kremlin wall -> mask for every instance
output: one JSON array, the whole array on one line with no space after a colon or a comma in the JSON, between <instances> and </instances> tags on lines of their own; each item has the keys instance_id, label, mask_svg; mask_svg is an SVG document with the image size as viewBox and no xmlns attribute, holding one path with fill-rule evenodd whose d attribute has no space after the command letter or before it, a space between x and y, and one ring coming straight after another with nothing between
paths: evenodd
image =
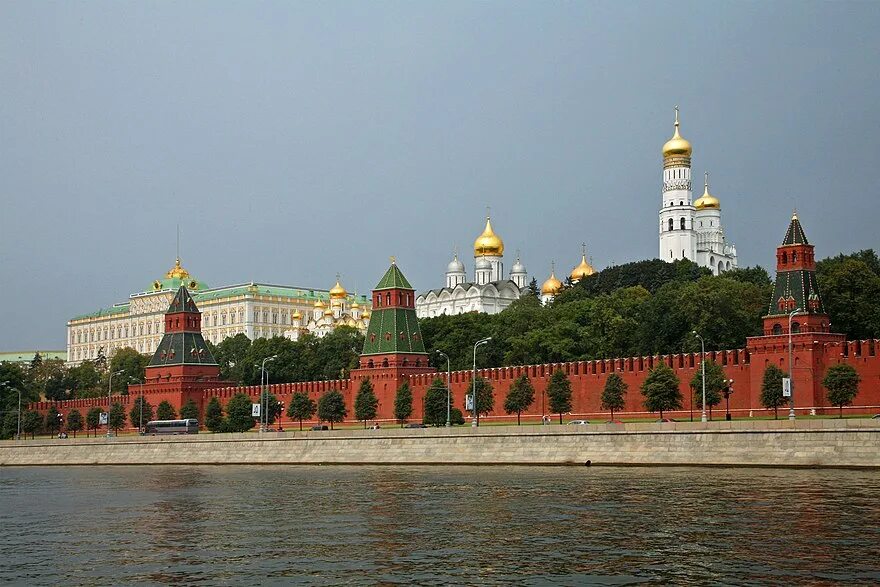
<instances>
[{"instance_id":1,"label":"kremlin wall","mask_svg":"<svg viewBox=\"0 0 880 587\"><path fill-rule=\"evenodd\" d=\"M840 363L852 365L861 377L859 392L847 413L872 413L880 411L880 340L846 341L843 335L830 332L830 317L825 313L815 276L815 256L796 214L777 252L777 280L761 336L747 338L743 349L706 352L706 358L722 365L726 378L734 380L729 409L735 417L773 415L759 403L764 369L772 363L788 372L789 340L792 348L795 409L798 415L836 413L836 409L827 402L821 381L828 367ZM415 311L415 292L394 260L373 291L371 299L373 310L359 364L347 380L270 384L269 391L288 406L292 393L305 392L315 401L326 391L337 390L344 394L350 422L353 418L355 398L361 379L371 379L379 401L377 422L391 422L396 389L407 381L413 391L413 421L422 420L424 396L435 378L445 379L446 372L438 373L430 366ZM640 388L651 369L663 362L673 369L680 381L684 409L663 415L680 420L690 418L692 406L699 419L699 410L691 404L690 381L700 367L700 353L615 358L554 364L527 365L477 370L477 374L489 380L494 388L495 410L483 420L513 420L501 410L510 384L522 374L528 375L536 391L534 403L522 414L525 419L539 420L548 411L545 391L553 371L563 370L572 382L573 410L564 419L608 419L599 403L608 374L618 373L628 386L625 409L617 412L618 418L651 417L644 409ZM110 398L124 405L127 413L142 392L153 407L165 399L177 410L192 398L203 412L210 398L218 397L223 405L236 393L246 393L258 402L260 387L235 387L219 380L219 369L201 335L201 314L186 288L181 286L165 314L165 333L146 370L145 384L129 385L129 395ZM451 372L452 404L464 412L464 399L472 380L472 371ZM108 405L106 397L58 402L54 405L66 417L68 410ZM30 408L44 412L53 404L39 401ZM715 408L715 419L723 419L724 403ZM786 408L780 408L780 415L785 418Z\"/></svg>"}]
</instances>

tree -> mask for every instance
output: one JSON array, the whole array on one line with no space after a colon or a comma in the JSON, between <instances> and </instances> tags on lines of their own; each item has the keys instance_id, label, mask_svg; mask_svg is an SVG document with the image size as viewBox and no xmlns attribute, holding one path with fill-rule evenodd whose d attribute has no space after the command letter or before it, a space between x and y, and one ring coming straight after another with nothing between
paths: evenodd
<instances>
[{"instance_id":1,"label":"tree","mask_svg":"<svg viewBox=\"0 0 880 587\"><path fill-rule=\"evenodd\" d=\"M222 430L224 426L224 421L223 410L218 398L212 396L207 405L205 411L205 427L212 432L217 432Z\"/></svg>"},{"instance_id":2,"label":"tree","mask_svg":"<svg viewBox=\"0 0 880 587\"><path fill-rule=\"evenodd\" d=\"M376 417L378 405L378 399L373 390L373 386L369 378L362 378L358 392L356 396L354 404L355 418L364 422L364 427L366 430L366 421L374 419Z\"/></svg>"},{"instance_id":3,"label":"tree","mask_svg":"<svg viewBox=\"0 0 880 587\"><path fill-rule=\"evenodd\" d=\"M762 405L766 408L774 410L774 419L778 419L778 408L784 405L788 400L783 396L782 385L782 379L788 375L773 364L768 364L764 372L762 383L760 399Z\"/></svg>"},{"instance_id":4,"label":"tree","mask_svg":"<svg viewBox=\"0 0 880 587\"><path fill-rule=\"evenodd\" d=\"M827 371L822 381L822 385L827 389L827 398L830 404L839 407L839 417L842 418L842 410L843 406L851 405L858 392L859 385L861 380L855 368L848 364L841 363L831 366Z\"/></svg>"},{"instance_id":5,"label":"tree","mask_svg":"<svg viewBox=\"0 0 880 587\"><path fill-rule=\"evenodd\" d=\"M73 398L79 398L98 397L107 393L106 388L101 389L101 374L96 367L94 362L86 360L75 367L71 368L68 372L66 387L71 390L71 394Z\"/></svg>"},{"instance_id":6,"label":"tree","mask_svg":"<svg viewBox=\"0 0 880 587\"><path fill-rule=\"evenodd\" d=\"M298 420L300 425L301 432L303 428L303 420L307 420L313 417L317 410L316 402L308 397L307 393L303 392L296 392L291 396L290 403L288 407L287 414L292 420Z\"/></svg>"},{"instance_id":7,"label":"tree","mask_svg":"<svg viewBox=\"0 0 880 587\"><path fill-rule=\"evenodd\" d=\"M424 405L423 424L430 426L445 426L447 419L448 408L451 417L451 407L449 409L447 389L444 380L438 377L434 379L430 387L426 392L424 400Z\"/></svg>"},{"instance_id":8,"label":"tree","mask_svg":"<svg viewBox=\"0 0 880 587\"><path fill-rule=\"evenodd\" d=\"M30 434L32 439L35 437L35 433L39 431L43 424L43 419L39 412L27 410L22 412L21 419L21 427L22 431L25 435Z\"/></svg>"},{"instance_id":9,"label":"tree","mask_svg":"<svg viewBox=\"0 0 880 587\"><path fill-rule=\"evenodd\" d=\"M318 403L317 412L319 420L329 422L331 426L331 431L333 428L333 424L342 422L348 413L342 394L336 390L330 390L320 397Z\"/></svg>"},{"instance_id":10,"label":"tree","mask_svg":"<svg viewBox=\"0 0 880 587\"><path fill-rule=\"evenodd\" d=\"M712 420L712 408L720 403L722 399L722 390L724 390L727 384L723 368L717 363L711 360L704 359L705 363L706 389L706 404L709 410L709 420ZM695 372L690 383L694 396L694 401L698 408L702 409L702 365Z\"/></svg>"},{"instance_id":11,"label":"tree","mask_svg":"<svg viewBox=\"0 0 880 587\"><path fill-rule=\"evenodd\" d=\"M877 310L877 300L880 295L880 259L872 248L854 253L821 260L816 267L817 277L821 286L822 302L825 311L833 318L834 331L845 333L850 340L880 338L880 314Z\"/></svg>"},{"instance_id":12,"label":"tree","mask_svg":"<svg viewBox=\"0 0 880 587\"><path fill-rule=\"evenodd\" d=\"M282 413L282 407L277 397L266 389L266 390L261 393L261 397L263 402L261 405L266 406L266 421L267 425L274 424Z\"/></svg>"},{"instance_id":13,"label":"tree","mask_svg":"<svg viewBox=\"0 0 880 587\"><path fill-rule=\"evenodd\" d=\"M110 366L108 371L111 373L123 372L113 376L112 389L114 393L127 394L128 385L133 381L138 382L144 382L145 367L149 364L149 357L140 353L134 349L127 346L116 351L110 361ZM106 386L104 388L106 392Z\"/></svg>"},{"instance_id":14,"label":"tree","mask_svg":"<svg viewBox=\"0 0 880 587\"><path fill-rule=\"evenodd\" d=\"M572 397L571 382L563 370L557 369L552 375L546 391L548 399L549 407L549 412L559 414L559 421L562 425L563 418L563 414L571 411L572 407Z\"/></svg>"},{"instance_id":15,"label":"tree","mask_svg":"<svg viewBox=\"0 0 880 587\"><path fill-rule=\"evenodd\" d=\"M108 418L109 428L113 428L114 433L118 435L118 429L125 427L126 417L123 406L119 402L114 402L112 405L108 414Z\"/></svg>"},{"instance_id":16,"label":"tree","mask_svg":"<svg viewBox=\"0 0 880 587\"><path fill-rule=\"evenodd\" d=\"M52 374L47 378L44 389L44 394L47 401L61 401L67 399L67 379L64 373L59 372Z\"/></svg>"},{"instance_id":17,"label":"tree","mask_svg":"<svg viewBox=\"0 0 880 587\"><path fill-rule=\"evenodd\" d=\"M53 434L61 429L63 421L61 414L54 405L49 408L46 416L45 425L46 431L51 434Z\"/></svg>"},{"instance_id":18,"label":"tree","mask_svg":"<svg viewBox=\"0 0 880 587\"><path fill-rule=\"evenodd\" d=\"M87 412L86 419L87 430L93 430L96 437L97 435L97 430L100 425L100 417L103 412L101 408L96 406L92 408Z\"/></svg>"},{"instance_id":19,"label":"tree","mask_svg":"<svg viewBox=\"0 0 880 587\"><path fill-rule=\"evenodd\" d=\"M682 398L679 388L679 380L672 369L664 363L660 363L650 371L641 387L641 391L645 398L644 403L646 409L651 412L659 411L662 420L664 411L681 409Z\"/></svg>"},{"instance_id":20,"label":"tree","mask_svg":"<svg viewBox=\"0 0 880 587\"><path fill-rule=\"evenodd\" d=\"M508 414L517 413L517 424L520 425L521 413L533 403L535 395L534 389L527 375L523 374L514 381L511 386L505 399L504 406L505 412Z\"/></svg>"},{"instance_id":21,"label":"tree","mask_svg":"<svg viewBox=\"0 0 880 587\"><path fill-rule=\"evenodd\" d=\"M73 409L69 411L67 418L67 430L73 433L75 439L77 432L83 429L83 417L80 411L76 409Z\"/></svg>"},{"instance_id":22,"label":"tree","mask_svg":"<svg viewBox=\"0 0 880 587\"><path fill-rule=\"evenodd\" d=\"M171 404L166 400L164 400L158 404L156 411L156 420L176 420L177 416L176 412Z\"/></svg>"},{"instance_id":23,"label":"tree","mask_svg":"<svg viewBox=\"0 0 880 587\"><path fill-rule=\"evenodd\" d=\"M408 418L412 415L413 409L413 395L408 382L405 381L396 391L394 406L394 417L402 426Z\"/></svg>"},{"instance_id":24,"label":"tree","mask_svg":"<svg viewBox=\"0 0 880 587\"><path fill-rule=\"evenodd\" d=\"M251 397L242 393L233 395L227 403L226 408L227 415L224 429L229 432L246 432L254 427L257 424L252 415L252 401Z\"/></svg>"},{"instance_id":25,"label":"tree","mask_svg":"<svg viewBox=\"0 0 880 587\"><path fill-rule=\"evenodd\" d=\"M604 410L609 410L611 414L611 420L614 421L614 414L615 410L623 410L625 406L625 396L628 386L617 373L611 373L607 379L601 397L601 408Z\"/></svg>"},{"instance_id":26,"label":"tree","mask_svg":"<svg viewBox=\"0 0 880 587\"><path fill-rule=\"evenodd\" d=\"M476 387L477 403L477 407L479 415L487 415L493 411L494 407L494 389L490 381L480 376L478 376L475 381L475 386L472 387L471 391L473 391L473 387Z\"/></svg>"},{"instance_id":27,"label":"tree","mask_svg":"<svg viewBox=\"0 0 880 587\"><path fill-rule=\"evenodd\" d=\"M136 425L140 429L147 423L153 419L153 407L146 398L142 395L137 397L129 413L129 419L133 426Z\"/></svg>"},{"instance_id":28,"label":"tree","mask_svg":"<svg viewBox=\"0 0 880 587\"><path fill-rule=\"evenodd\" d=\"M199 412L198 407L196 403L193 399L189 399L181 408L180 413L180 419L199 419Z\"/></svg>"}]
</instances>

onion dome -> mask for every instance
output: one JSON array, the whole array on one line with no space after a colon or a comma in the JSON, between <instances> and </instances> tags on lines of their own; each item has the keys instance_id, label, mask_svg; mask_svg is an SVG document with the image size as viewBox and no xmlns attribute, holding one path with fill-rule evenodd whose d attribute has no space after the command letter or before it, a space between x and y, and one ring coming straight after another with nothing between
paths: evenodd
<instances>
[{"instance_id":1,"label":"onion dome","mask_svg":"<svg viewBox=\"0 0 880 587\"><path fill-rule=\"evenodd\" d=\"M517 254L517 258L511 269L511 274L523 274L527 273L525 266L521 262L519 254Z\"/></svg>"},{"instance_id":2,"label":"onion dome","mask_svg":"<svg viewBox=\"0 0 880 587\"><path fill-rule=\"evenodd\" d=\"M193 278L187 270L181 266L181 259L177 257L174 266L166 273L164 278L154 281L147 290L150 291L160 291L168 289L175 290L182 286L186 287L189 291L197 291L209 288L205 283Z\"/></svg>"},{"instance_id":3,"label":"onion dome","mask_svg":"<svg viewBox=\"0 0 880 587\"><path fill-rule=\"evenodd\" d=\"M487 220L485 228L482 234L475 240L474 247L474 257L489 256L503 256L504 246L502 239L494 233L490 219L487 215Z\"/></svg>"},{"instance_id":4,"label":"onion dome","mask_svg":"<svg viewBox=\"0 0 880 587\"><path fill-rule=\"evenodd\" d=\"M576 282L595 273L595 270L591 264L586 260L586 246L582 244L582 259L579 265L574 268L570 273L570 277L573 282Z\"/></svg>"},{"instance_id":5,"label":"onion dome","mask_svg":"<svg viewBox=\"0 0 880 587\"><path fill-rule=\"evenodd\" d=\"M370 318L371 313L369 309L364 310L364 311L362 315L362 319L367 320Z\"/></svg>"},{"instance_id":6,"label":"onion dome","mask_svg":"<svg viewBox=\"0 0 880 587\"><path fill-rule=\"evenodd\" d=\"M477 259L475 263L475 270L486 270L492 268L491 262L487 259L481 257L481 258Z\"/></svg>"},{"instance_id":7,"label":"onion dome","mask_svg":"<svg viewBox=\"0 0 880 587\"><path fill-rule=\"evenodd\" d=\"M458 257L456 252L452 261L450 261L447 267L447 273L461 273L465 272L465 268L462 262L458 258Z\"/></svg>"},{"instance_id":8,"label":"onion dome","mask_svg":"<svg viewBox=\"0 0 880 587\"><path fill-rule=\"evenodd\" d=\"M678 107L676 105L675 110L674 135L663 146L663 158L678 157L690 157L692 153L692 147L689 141L688 141L681 136L679 129Z\"/></svg>"},{"instance_id":9,"label":"onion dome","mask_svg":"<svg viewBox=\"0 0 880 587\"><path fill-rule=\"evenodd\" d=\"M542 284L541 289L541 293L545 295L555 295L562 289L563 285L561 281L555 276L555 268L551 268L551 274L549 278Z\"/></svg>"},{"instance_id":10,"label":"onion dome","mask_svg":"<svg viewBox=\"0 0 880 587\"><path fill-rule=\"evenodd\" d=\"M331 288L329 292L331 299L342 299L347 297L348 293L342 285L340 284L339 275L337 277L336 284Z\"/></svg>"},{"instance_id":11,"label":"onion dome","mask_svg":"<svg viewBox=\"0 0 880 587\"><path fill-rule=\"evenodd\" d=\"M324 316L333 316L334 312L334 310L333 309L328 307L328 308L325 309L323 313Z\"/></svg>"},{"instance_id":12,"label":"onion dome","mask_svg":"<svg viewBox=\"0 0 880 587\"><path fill-rule=\"evenodd\" d=\"M355 300L351 305L351 309L358 309L360 308L360 304L358 303L356 299Z\"/></svg>"},{"instance_id":13,"label":"onion dome","mask_svg":"<svg viewBox=\"0 0 880 587\"><path fill-rule=\"evenodd\" d=\"M314 304L314 308L325 308L326 306L322 300L318 299Z\"/></svg>"},{"instance_id":14,"label":"onion dome","mask_svg":"<svg viewBox=\"0 0 880 587\"><path fill-rule=\"evenodd\" d=\"M708 192L708 171L705 175L704 191L703 195L694 202L694 205L697 210L708 209L720 209L720 201Z\"/></svg>"},{"instance_id":15,"label":"onion dome","mask_svg":"<svg viewBox=\"0 0 880 587\"><path fill-rule=\"evenodd\" d=\"M299 310L294 310L294 311L291 315L291 319L294 320L300 320L301 318L301 312L300 314Z\"/></svg>"}]
</instances>

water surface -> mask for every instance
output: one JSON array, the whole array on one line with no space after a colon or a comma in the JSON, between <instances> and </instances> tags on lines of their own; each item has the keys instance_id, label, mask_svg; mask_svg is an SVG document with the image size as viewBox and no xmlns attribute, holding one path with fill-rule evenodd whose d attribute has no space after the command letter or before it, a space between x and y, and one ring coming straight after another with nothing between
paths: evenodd
<instances>
[{"instance_id":1,"label":"water surface","mask_svg":"<svg viewBox=\"0 0 880 587\"><path fill-rule=\"evenodd\" d=\"M120 583L234 585L277 584L396 584L435 585L459 583L542 585L719 584L880 584L880 473L862 471L674 468L234 466L226 467L156 467L0 468L0 581L34 585L67 584L116 585Z\"/></svg>"}]
</instances>

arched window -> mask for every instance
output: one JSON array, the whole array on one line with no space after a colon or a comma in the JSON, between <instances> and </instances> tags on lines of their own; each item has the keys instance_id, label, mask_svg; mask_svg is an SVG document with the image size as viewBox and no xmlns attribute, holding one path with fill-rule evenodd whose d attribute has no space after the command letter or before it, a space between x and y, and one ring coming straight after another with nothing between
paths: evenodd
<instances>
[{"instance_id":1,"label":"arched window","mask_svg":"<svg viewBox=\"0 0 880 587\"><path fill-rule=\"evenodd\" d=\"M777 323L773 325L773 327L772 331L774 335L777 335L782 334L782 328L781 324Z\"/></svg>"},{"instance_id":2,"label":"arched window","mask_svg":"<svg viewBox=\"0 0 880 587\"><path fill-rule=\"evenodd\" d=\"M786 252L783 252L782 255L782 264L787 264L788 260L788 257Z\"/></svg>"},{"instance_id":3,"label":"arched window","mask_svg":"<svg viewBox=\"0 0 880 587\"><path fill-rule=\"evenodd\" d=\"M793 250L791 258L792 262L793 263L797 262L797 252Z\"/></svg>"},{"instance_id":4,"label":"arched window","mask_svg":"<svg viewBox=\"0 0 880 587\"><path fill-rule=\"evenodd\" d=\"M680 221L680 228L681 230L685 230L686 228L686 223L685 218L681 218Z\"/></svg>"},{"instance_id":5,"label":"arched window","mask_svg":"<svg viewBox=\"0 0 880 587\"><path fill-rule=\"evenodd\" d=\"M671 217L668 221L668 229L669 231L673 231L674 229L674 221Z\"/></svg>"},{"instance_id":6,"label":"arched window","mask_svg":"<svg viewBox=\"0 0 880 587\"><path fill-rule=\"evenodd\" d=\"M386 368L389 366L387 357L385 358L383 358L382 365L385 369Z\"/></svg>"},{"instance_id":7,"label":"arched window","mask_svg":"<svg viewBox=\"0 0 880 587\"><path fill-rule=\"evenodd\" d=\"M367 363L368 368L374 368L374 363L372 359L371 359L369 360L368 361L368 365Z\"/></svg>"},{"instance_id":8,"label":"arched window","mask_svg":"<svg viewBox=\"0 0 880 587\"><path fill-rule=\"evenodd\" d=\"M792 327L791 325L792 333L799 333L800 331L800 326L799 322L794 321L796 322L792 322Z\"/></svg>"}]
</instances>

